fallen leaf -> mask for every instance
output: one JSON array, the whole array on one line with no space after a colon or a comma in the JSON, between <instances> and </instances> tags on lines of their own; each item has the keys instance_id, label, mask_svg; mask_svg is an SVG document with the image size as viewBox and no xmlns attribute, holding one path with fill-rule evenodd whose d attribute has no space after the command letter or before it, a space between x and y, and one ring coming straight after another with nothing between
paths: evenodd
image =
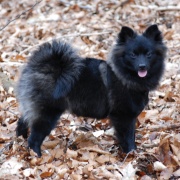
<instances>
[{"instance_id":1,"label":"fallen leaf","mask_svg":"<svg viewBox=\"0 0 180 180\"><path fill-rule=\"evenodd\" d=\"M158 161L156 161L155 163L154 161L153 167L154 165L154 170L157 171L161 171L167 168L164 164Z\"/></svg>"},{"instance_id":2,"label":"fallen leaf","mask_svg":"<svg viewBox=\"0 0 180 180\"><path fill-rule=\"evenodd\" d=\"M169 168L165 168L167 169L162 170L160 174L160 178L161 180L165 180L168 179L166 180L170 179L171 175L172 177L173 169Z\"/></svg>"},{"instance_id":3,"label":"fallen leaf","mask_svg":"<svg viewBox=\"0 0 180 180\"><path fill-rule=\"evenodd\" d=\"M53 172L44 172L40 174L40 177L43 178L47 178L52 176Z\"/></svg>"},{"instance_id":4,"label":"fallen leaf","mask_svg":"<svg viewBox=\"0 0 180 180\"><path fill-rule=\"evenodd\" d=\"M178 171L173 172L173 175L176 177L180 177L180 169L176 170Z\"/></svg>"}]
</instances>

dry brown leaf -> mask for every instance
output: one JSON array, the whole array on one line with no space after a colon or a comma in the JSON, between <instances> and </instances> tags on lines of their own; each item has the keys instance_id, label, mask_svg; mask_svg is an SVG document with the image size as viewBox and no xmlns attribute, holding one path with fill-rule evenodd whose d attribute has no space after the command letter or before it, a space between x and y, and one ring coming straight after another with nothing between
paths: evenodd
<instances>
[{"instance_id":1,"label":"dry brown leaf","mask_svg":"<svg viewBox=\"0 0 180 180\"><path fill-rule=\"evenodd\" d=\"M95 144L98 144L98 140L97 139L92 133L93 132L89 132L85 134L80 134L80 135L76 137L78 138L76 138L74 143L76 143L79 148L87 147L92 146Z\"/></svg>"},{"instance_id":2,"label":"dry brown leaf","mask_svg":"<svg viewBox=\"0 0 180 180\"><path fill-rule=\"evenodd\" d=\"M160 171L160 172L165 169L167 168L164 164L158 161L156 161L156 163L155 161L153 165L154 167L155 172L156 171Z\"/></svg>"},{"instance_id":3,"label":"dry brown leaf","mask_svg":"<svg viewBox=\"0 0 180 180\"><path fill-rule=\"evenodd\" d=\"M174 33L174 30L167 30L169 31L165 32L164 37L168 40L172 40L173 37L172 37Z\"/></svg>"},{"instance_id":4,"label":"dry brown leaf","mask_svg":"<svg viewBox=\"0 0 180 180\"><path fill-rule=\"evenodd\" d=\"M70 169L66 168L62 168L64 169L58 168L58 170L56 169L58 177L61 179L63 179L65 175L68 171Z\"/></svg>"},{"instance_id":5,"label":"dry brown leaf","mask_svg":"<svg viewBox=\"0 0 180 180\"><path fill-rule=\"evenodd\" d=\"M165 169L162 171L161 170L160 176L160 180L165 180L168 179L166 180L170 179L171 175L172 177L173 169L169 168L167 168Z\"/></svg>"},{"instance_id":6,"label":"dry brown leaf","mask_svg":"<svg viewBox=\"0 0 180 180\"><path fill-rule=\"evenodd\" d=\"M85 147L80 149L79 151L84 150L86 150L99 153L102 154L111 154L109 152L101 150L96 144L95 146L93 146L85 148Z\"/></svg>"},{"instance_id":7,"label":"dry brown leaf","mask_svg":"<svg viewBox=\"0 0 180 180\"><path fill-rule=\"evenodd\" d=\"M82 179L82 175L74 174L75 173L71 174L70 173L70 178L74 180L81 180Z\"/></svg>"},{"instance_id":8,"label":"dry brown leaf","mask_svg":"<svg viewBox=\"0 0 180 180\"><path fill-rule=\"evenodd\" d=\"M69 147L66 152L66 157L69 158L77 158L78 155L77 151L70 150Z\"/></svg>"},{"instance_id":9,"label":"dry brown leaf","mask_svg":"<svg viewBox=\"0 0 180 180\"><path fill-rule=\"evenodd\" d=\"M59 159L57 158L59 158L63 156L65 155L63 154L65 154L63 149L58 149L57 151L56 149L55 158Z\"/></svg>"},{"instance_id":10,"label":"dry brown leaf","mask_svg":"<svg viewBox=\"0 0 180 180\"><path fill-rule=\"evenodd\" d=\"M161 140L161 142L159 146L159 151L158 153L160 158L165 166L172 168L176 168L178 164L178 162L176 158L174 158L170 148L170 140L171 136L169 135L165 137Z\"/></svg>"},{"instance_id":11,"label":"dry brown leaf","mask_svg":"<svg viewBox=\"0 0 180 180\"><path fill-rule=\"evenodd\" d=\"M53 172L44 172L40 174L40 177L43 178L47 178L52 176Z\"/></svg>"},{"instance_id":12,"label":"dry brown leaf","mask_svg":"<svg viewBox=\"0 0 180 180\"><path fill-rule=\"evenodd\" d=\"M90 175L92 170L94 169L94 166L92 164L88 164L84 166L82 170L84 171L82 172L88 175Z\"/></svg>"},{"instance_id":13,"label":"dry brown leaf","mask_svg":"<svg viewBox=\"0 0 180 180\"><path fill-rule=\"evenodd\" d=\"M23 61L27 60L26 59L24 56L20 55L17 55L11 58L12 63L13 62L16 62L20 60Z\"/></svg>"},{"instance_id":14,"label":"dry brown leaf","mask_svg":"<svg viewBox=\"0 0 180 180\"><path fill-rule=\"evenodd\" d=\"M147 111L146 113L146 111L142 111L138 117L138 122L139 120L140 124L144 124L146 119L145 119Z\"/></svg>"},{"instance_id":15,"label":"dry brown leaf","mask_svg":"<svg viewBox=\"0 0 180 180\"><path fill-rule=\"evenodd\" d=\"M152 122L157 121L157 119L159 112L157 109L154 109L147 111L145 115L145 119L144 117L145 120L150 120Z\"/></svg>"},{"instance_id":16,"label":"dry brown leaf","mask_svg":"<svg viewBox=\"0 0 180 180\"><path fill-rule=\"evenodd\" d=\"M142 176L140 180L151 180L153 179L149 176L147 175L143 175L145 176Z\"/></svg>"},{"instance_id":17,"label":"dry brown leaf","mask_svg":"<svg viewBox=\"0 0 180 180\"><path fill-rule=\"evenodd\" d=\"M178 171L173 172L173 175L176 177L180 177L180 169L176 170Z\"/></svg>"},{"instance_id":18,"label":"dry brown leaf","mask_svg":"<svg viewBox=\"0 0 180 180\"><path fill-rule=\"evenodd\" d=\"M102 155L98 157L97 156L96 161L102 164L105 164L107 162L111 163L115 163L116 159L117 158L111 157L111 155Z\"/></svg>"},{"instance_id":19,"label":"dry brown leaf","mask_svg":"<svg viewBox=\"0 0 180 180\"><path fill-rule=\"evenodd\" d=\"M113 172L112 174L111 172L107 170L105 166L102 166L96 169L97 170L92 170L92 175L93 173L94 178L103 179L104 178L109 179L114 178Z\"/></svg>"},{"instance_id":20,"label":"dry brown leaf","mask_svg":"<svg viewBox=\"0 0 180 180\"><path fill-rule=\"evenodd\" d=\"M152 141L155 140L158 134L157 132L153 132L149 135L149 139Z\"/></svg>"},{"instance_id":21,"label":"dry brown leaf","mask_svg":"<svg viewBox=\"0 0 180 180\"><path fill-rule=\"evenodd\" d=\"M46 149L52 149L56 147L60 142L59 140L52 140L54 141L50 140L52 141L47 141L43 142L43 147L44 145Z\"/></svg>"},{"instance_id":22,"label":"dry brown leaf","mask_svg":"<svg viewBox=\"0 0 180 180\"><path fill-rule=\"evenodd\" d=\"M1 53L0 55L0 62L3 62L3 60L1 56Z\"/></svg>"}]
</instances>

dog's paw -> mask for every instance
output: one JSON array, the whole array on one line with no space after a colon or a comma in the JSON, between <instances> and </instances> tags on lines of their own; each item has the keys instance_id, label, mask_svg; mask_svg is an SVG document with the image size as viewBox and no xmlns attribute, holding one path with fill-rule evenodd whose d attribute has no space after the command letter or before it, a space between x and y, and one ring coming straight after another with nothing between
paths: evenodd
<instances>
[{"instance_id":1,"label":"dog's paw","mask_svg":"<svg viewBox=\"0 0 180 180\"><path fill-rule=\"evenodd\" d=\"M27 125L20 120L19 119L16 129L16 135L17 137L22 135L23 137L23 138L27 139L28 135L28 129Z\"/></svg>"},{"instance_id":2,"label":"dog's paw","mask_svg":"<svg viewBox=\"0 0 180 180\"><path fill-rule=\"evenodd\" d=\"M37 152L38 157L41 157L42 155L41 150L40 146L41 148L41 143L37 142L39 141L33 140L30 138L28 140L28 148L32 149L36 154Z\"/></svg>"}]
</instances>

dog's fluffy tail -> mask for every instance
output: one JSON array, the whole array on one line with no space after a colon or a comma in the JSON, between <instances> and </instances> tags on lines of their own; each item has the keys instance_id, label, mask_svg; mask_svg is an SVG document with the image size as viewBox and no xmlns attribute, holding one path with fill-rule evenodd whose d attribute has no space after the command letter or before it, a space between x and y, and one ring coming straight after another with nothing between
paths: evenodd
<instances>
[{"instance_id":1,"label":"dog's fluffy tail","mask_svg":"<svg viewBox=\"0 0 180 180\"><path fill-rule=\"evenodd\" d=\"M53 97L55 98L64 97L71 89L74 84L75 80L77 80L79 76L83 66L83 60L71 46L65 42L53 40L52 43L45 43L38 48L32 55L29 59L29 65L33 64L43 71L47 71L47 73L52 73L55 80L56 81L55 86L53 92Z\"/></svg>"},{"instance_id":2,"label":"dog's fluffy tail","mask_svg":"<svg viewBox=\"0 0 180 180\"><path fill-rule=\"evenodd\" d=\"M29 58L28 61L23 70L17 87L17 96L20 101L25 98L29 97L30 98L36 97L38 99L37 91L45 96L57 99L66 96L73 86L76 80L78 79L83 67L83 60L70 45L64 42L54 40L50 43L48 42L43 44L36 50L32 54Z\"/></svg>"},{"instance_id":3,"label":"dog's fluffy tail","mask_svg":"<svg viewBox=\"0 0 180 180\"><path fill-rule=\"evenodd\" d=\"M61 67L62 69L62 65L69 64L67 65L75 63L78 61L79 62L80 57L79 57L74 49L68 44L62 41L53 40L52 42L47 42L39 46L37 50L35 50L29 58L29 64L37 66L40 65L47 65L57 67Z\"/></svg>"}]
</instances>

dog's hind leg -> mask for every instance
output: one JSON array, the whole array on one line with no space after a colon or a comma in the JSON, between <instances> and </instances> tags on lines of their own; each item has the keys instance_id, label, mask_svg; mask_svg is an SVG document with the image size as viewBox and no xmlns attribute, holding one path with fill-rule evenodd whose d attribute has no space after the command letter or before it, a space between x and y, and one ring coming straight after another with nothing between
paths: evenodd
<instances>
[{"instance_id":1,"label":"dog's hind leg","mask_svg":"<svg viewBox=\"0 0 180 180\"><path fill-rule=\"evenodd\" d=\"M27 138L28 134L28 127L27 120L26 122L22 116L21 118L19 118L17 125L16 131L16 135L19 136L21 136L22 134L23 138Z\"/></svg>"},{"instance_id":2,"label":"dog's hind leg","mask_svg":"<svg viewBox=\"0 0 180 180\"><path fill-rule=\"evenodd\" d=\"M55 109L49 108L45 109L44 108L42 112L41 110L41 113L38 118L34 120L30 127L31 131L30 137L28 139L28 147L32 149L35 153L36 152L39 157L41 156L41 145L46 136L50 134L51 130L55 127L57 121L62 113Z\"/></svg>"}]
</instances>

